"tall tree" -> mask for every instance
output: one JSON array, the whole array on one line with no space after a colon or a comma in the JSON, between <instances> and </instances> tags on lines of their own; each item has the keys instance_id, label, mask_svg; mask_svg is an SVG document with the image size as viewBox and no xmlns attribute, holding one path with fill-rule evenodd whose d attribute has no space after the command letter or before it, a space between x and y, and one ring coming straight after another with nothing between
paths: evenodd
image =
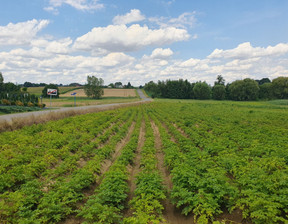
<instances>
[{"instance_id":1,"label":"tall tree","mask_svg":"<svg viewBox=\"0 0 288 224\"><path fill-rule=\"evenodd\" d=\"M218 85L214 85L212 89L212 98L216 100L224 100L226 96L226 89L224 85L216 84Z\"/></svg>"},{"instance_id":2,"label":"tall tree","mask_svg":"<svg viewBox=\"0 0 288 224\"><path fill-rule=\"evenodd\" d=\"M220 75L218 75L215 82L214 81L214 85L225 85L225 79Z\"/></svg>"},{"instance_id":3,"label":"tall tree","mask_svg":"<svg viewBox=\"0 0 288 224\"><path fill-rule=\"evenodd\" d=\"M259 95L259 90L260 90L257 82L254 80L247 78L243 80L237 80L231 83L231 84L229 87L229 95L232 100L244 101L257 100Z\"/></svg>"},{"instance_id":4,"label":"tall tree","mask_svg":"<svg viewBox=\"0 0 288 224\"><path fill-rule=\"evenodd\" d=\"M0 71L0 84L3 84L4 83L4 79L2 73Z\"/></svg>"},{"instance_id":5,"label":"tall tree","mask_svg":"<svg viewBox=\"0 0 288 224\"><path fill-rule=\"evenodd\" d=\"M94 99L99 99L104 93L103 89L104 81L102 78L98 78L94 76L87 76L87 83L84 87L85 94L89 97L96 98Z\"/></svg>"},{"instance_id":6,"label":"tall tree","mask_svg":"<svg viewBox=\"0 0 288 224\"><path fill-rule=\"evenodd\" d=\"M202 100L207 99L211 99L211 87L205 82L200 82L202 81L195 83L194 87L193 88L194 95L196 99L200 99Z\"/></svg>"},{"instance_id":7,"label":"tall tree","mask_svg":"<svg viewBox=\"0 0 288 224\"><path fill-rule=\"evenodd\" d=\"M273 96L272 83L268 83L269 82L259 85L260 90L259 93L259 98L262 99L266 100L273 99Z\"/></svg>"},{"instance_id":8,"label":"tall tree","mask_svg":"<svg viewBox=\"0 0 288 224\"><path fill-rule=\"evenodd\" d=\"M277 78L272 80L272 89L275 97L279 99L288 99L288 77L279 77Z\"/></svg>"}]
</instances>

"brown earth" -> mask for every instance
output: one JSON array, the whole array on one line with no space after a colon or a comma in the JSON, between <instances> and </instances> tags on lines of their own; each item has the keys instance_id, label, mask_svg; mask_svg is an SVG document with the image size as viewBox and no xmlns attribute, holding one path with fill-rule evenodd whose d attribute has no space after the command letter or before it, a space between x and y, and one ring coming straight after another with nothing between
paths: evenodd
<instances>
[{"instance_id":1,"label":"brown earth","mask_svg":"<svg viewBox=\"0 0 288 224\"><path fill-rule=\"evenodd\" d=\"M145 123L143 120L142 122L139 135L138 144L136 152L136 155L133 162L133 166L129 166L128 169L130 176L128 180L128 184L130 191L129 190L128 195L127 202L128 202L133 199L135 188L136 190L136 184L135 182L137 174L140 172L140 164L141 154L141 150L144 144L145 140ZM131 216L133 211L132 210L128 208L124 213L124 217L127 217Z\"/></svg>"},{"instance_id":2,"label":"brown earth","mask_svg":"<svg viewBox=\"0 0 288 224\"><path fill-rule=\"evenodd\" d=\"M135 127L135 121L130 127L128 131L128 133L124 139L116 145L115 150L111 158L104 161L101 168L101 174L103 174L109 170L109 169L113 164L120 154L123 147L127 144L131 137L133 131Z\"/></svg>"},{"instance_id":3,"label":"brown earth","mask_svg":"<svg viewBox=\"0 0 288 224\"><path fill-rule=\"evenodd\" d=\"M136 97L136 90L134 89L104 89L104 93L103 97ZM79 97L86 97L86 95L84 91L84 89L78 89L70 92L64 93L66 94L61 94L60 97L62 96L65 97L75 97L70 95L72 94L70 93L77 93L76 96Z\"/></svg>"},{"instance_id":4,"label":"brown earth","mask_svg":"<svg viewBox=\"0 0 288 224\"><path fill-rule=\"evenodd\" d=\"M151 121L151 125L154 133L155 141L155 146L157 150L156 156L158 161L157 166L158 170L159 170L164 182L164 185L167 187L168 191L168 195L172 188L173 187L172 178L169 172L164 163L164 155L161 149L162 147L162 143L161 138L158 127L157 127L153 121ZM175 207L171 202L172 201L168 198L163 201L164 210L163 213L164 219L165 219L167 223L174 224L193 224L194 222L194 217L190 215L191 216L186 216L182 215L180 210Z\"/></svg>"}]
</instances>

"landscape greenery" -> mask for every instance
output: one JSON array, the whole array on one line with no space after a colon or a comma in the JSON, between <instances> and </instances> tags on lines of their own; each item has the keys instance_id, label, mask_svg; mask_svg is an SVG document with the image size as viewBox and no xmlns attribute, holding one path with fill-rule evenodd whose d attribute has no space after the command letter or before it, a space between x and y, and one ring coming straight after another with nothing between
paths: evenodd
<instances>
[{"instance_id":1,"label":"landscape greenery","mask_svg":"<svg viewBox=\"0 0 288 224\"><path fill-rule=\"evenodd\" d=\"M288 77L279 77L271 81L267 77L260 80L255 80L248 78L241 80L237 80L233 82L226 85L224 78L220 75L218 75L213 87L212 87L205 82L200 81L195 83L191 83L187 80L174 80L158 81L158 83L151 81L145 84L144 88L147 93L153 98L160 98L183 99L206 99L223 100L248 101L259 100L284 99L288 99Z\"/></svg>"},{"instance_id":2,"label":"landscape greenery","mask_svg":"<svg viewBox=\"0 0 288 224\"><path fill-rule=\"evenodd\" d=\"M177 215L178 223L190 219L196 223L288 223L288 155L287 151L288 125L285 121L288 114L287 100L249 102L198 100L172 100L166 99L131 107L71 117L23 128L19 130L0 133L0 223L63 223L67 222L98 223L174 223L170 216Z\"/></svg>"}]
</instances>

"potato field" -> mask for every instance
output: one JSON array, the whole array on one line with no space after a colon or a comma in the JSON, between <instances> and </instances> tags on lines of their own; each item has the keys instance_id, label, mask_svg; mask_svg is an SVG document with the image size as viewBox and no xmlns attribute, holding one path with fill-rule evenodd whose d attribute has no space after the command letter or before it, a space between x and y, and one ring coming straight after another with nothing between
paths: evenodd
<instances>
[{"instance_id":1,"label":"potato field","mask_svg":"<svg viewBox=\"0 0 288 224\"><path fill-rule=\"evenodd\" d=\"M258 223L288 223L288 107L258 102L199 101L193 100L157 100L151 103L102 112L77 116L23 128L12 132L4 132L0 134L0 223L18 223L22 224L47 223L75 224L80 223L123 223L127 224L164 223L178 224L193 223Z\"/></svg>"}]
</instances>

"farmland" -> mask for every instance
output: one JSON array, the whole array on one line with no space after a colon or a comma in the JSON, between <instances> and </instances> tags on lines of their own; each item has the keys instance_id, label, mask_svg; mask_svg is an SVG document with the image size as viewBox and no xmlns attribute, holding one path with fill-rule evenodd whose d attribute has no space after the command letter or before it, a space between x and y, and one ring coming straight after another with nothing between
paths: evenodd
<instances>
[{"instance_id":1,"label":"farmland","mask_svg":"<svg viewBox=\"0 0 288 224\"><path fill-rule=\"evenodd\" d=\"M104 94L102 98L96 100L88 97L85 94L83 88L69 87L59 87L60 94L59 98L53 98L51 105L53 107L74 107L74 96L71 96L71 93L76 93L76 106L80 106L97 105L102 104L121 103L134 102L140 100L136 93L136 89L104 89ZM34 94L41 97L43 87L29 87L28 90L29 93ZM46 106L50 106L50 98L43 98L42 101Z\"/></svg>"},{"instance_id":2,"label":"farmland","mask_svg":"<svg viewBox=\"0 0 288 224\"><path fill-rule=\"evenodd\" d=\"M23 128L12 132L0 133L0 223L7 223L174 223L288 223L288 155L287 151L288 127L287 117L288 107L284 101L271 103L267 102L244 102L179 100L157 100L152 103L102 112L77 116Z\"/></svg>"}]
</instances>

